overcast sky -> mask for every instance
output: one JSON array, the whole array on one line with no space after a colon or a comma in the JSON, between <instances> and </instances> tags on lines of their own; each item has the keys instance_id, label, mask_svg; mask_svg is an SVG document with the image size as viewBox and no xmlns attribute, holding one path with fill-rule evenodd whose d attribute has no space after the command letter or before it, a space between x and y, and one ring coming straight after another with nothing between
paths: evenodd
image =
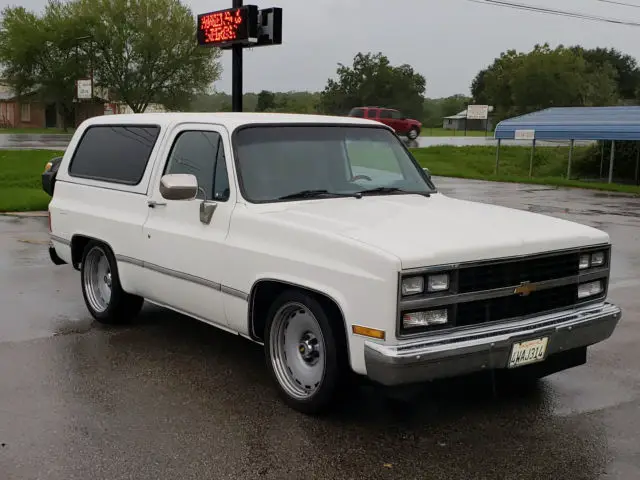
<instances>
[{"instance_id":1,"label":"overcast sky","mask_svg":"<svg viewBox=\"0 0 640 480\"><path fill-rule=\"evenodd\" d=\"M329 76L334 76L338 62L349 64L357 52L381 52L388 56L393 64L409 63L427 78L427 97L438 97L461 93L468 94L471 82L476 73L507 49L529 50L537 43L613 47L636 57L640 56L640 28L546 15L475 3L464 0L244 0L262 7L278 6L283 8L283 45L245 51L244 91L322 90ZM512 0L522 3L640 22L640 9L610 4L597 0ZM183 0L192 7L194 14L231 7L231 0ZM231 92L231 52L224 52L222 58L224 70L221 79L214 85L217 90ZM40 9L45 0L25 0L8 2L0 0L3 5L19 3L28 8ZM640 5L640 0L617 0L621 2Z\"/></svg>"}]
</instances>

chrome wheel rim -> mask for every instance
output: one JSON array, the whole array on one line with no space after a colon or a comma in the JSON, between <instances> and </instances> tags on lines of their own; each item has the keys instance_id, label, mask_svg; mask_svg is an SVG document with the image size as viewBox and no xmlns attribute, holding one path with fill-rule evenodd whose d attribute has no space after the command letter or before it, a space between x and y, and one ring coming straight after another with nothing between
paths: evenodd
<instances>
[{"instance_id":1,"label":"chrome wheel rim","mask_svg":"<svg viewBox=\"0 0 640 480\"><path fill-rule=\"evenodd\" d=\"M408 134L408 138L412 140L415 140L417 137L418 136L417 131L413 130L411 130Z\"/></svg>"},{"instance_id":2,"label":"chrome wheel rim","mask_svg":"<svg viewBox=\"0 0 640 480\"><path fill-rule=\"evenodd\" d=\"M105 311L108 307L110 302L112 290L112 274L108 260L103 250L98 247L94 247L87 255L85 261L83 279L87 300L93 310L100 313Z\"/></svg>"},{"instance_id":3,"label":"chrome wheel rim","mask_svg":"<svg viewBox=\"0 0 640 480\"><path fill-rule=\"evenodd\" d=\"M289 396L298 399L305 399L314 395L321 385L324 378L326 363L325 343L319 323L311 311L305 306L299 303L288 303L279 309L274 318L269 335L269 342L272 366L279 383Z\"/></svg>"}]
</instances>

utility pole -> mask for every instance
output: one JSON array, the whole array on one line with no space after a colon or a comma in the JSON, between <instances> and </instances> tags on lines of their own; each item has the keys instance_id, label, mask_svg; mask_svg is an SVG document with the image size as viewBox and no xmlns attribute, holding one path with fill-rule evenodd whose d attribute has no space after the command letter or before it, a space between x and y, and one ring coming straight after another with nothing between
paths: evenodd
<instances>
[{"instance_id":1,"label":"utility pole","mask_svg":"<svg viewBox=\"0 0 640 480\"><path fill-rule=\"evenodd\" d=\"M243 112L243 44L234 44L232 48L232 110L235 112ZM233 0L233 8L239 8L243 6L243 0Z\"/></svg>"}]
</instances>

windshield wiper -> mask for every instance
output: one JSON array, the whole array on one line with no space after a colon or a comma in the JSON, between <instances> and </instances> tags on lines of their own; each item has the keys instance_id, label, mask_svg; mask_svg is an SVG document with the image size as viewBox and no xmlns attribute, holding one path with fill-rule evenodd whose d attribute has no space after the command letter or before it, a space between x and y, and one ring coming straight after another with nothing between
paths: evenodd
<instances>
[{"instance_id":1,"label":"windshield wiper","mask_svg":"<svg viewBox=\"0 0 640 480\"><path fill-rule=\"evenodd\" d=\"M421 195L425 197L430 197L430 192L421 192L404 190L396 187L379 187L362 191L358 192L363 195L372 194L382 194L397 193L412 194Z\"/></svg>"},{"instance_id":2,"label":"windshield wiper","mask_svg":"<svg viewBox=\"0 0 640 480\"><path fill-rule=\"evenodd\" d=\"M286 195L278 198L278 200L301 199L313 198L317 198L329 196L334 197L348 197L361 198L362 196L360 192L354 193L345 193L331 192L327 190L323 189L318 189L314 190L305 190L298 192Z\"/></svg>"}]
</instances>

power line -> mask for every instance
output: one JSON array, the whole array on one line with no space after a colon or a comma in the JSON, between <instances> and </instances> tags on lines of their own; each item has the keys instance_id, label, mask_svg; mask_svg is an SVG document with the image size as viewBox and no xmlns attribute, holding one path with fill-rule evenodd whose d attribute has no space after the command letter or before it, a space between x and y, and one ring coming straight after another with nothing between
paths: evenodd
<instances>
[{"instance_id":1,"label":"power line","mask_svg":"<svg viewBox=\"0 0 640 480\"><path fill-rule=\"evenodd\" d=\"M635 8L640 8L640 5L636 4L632 4L613 0L595 0L604 3L612 4L617 5Z\"/></svg>"},{"instance_id":2,"label":"power line","mask_svg":"<svg viewBox=\"0 0 640 480\"><path fill-rule=\"evenodd\" d=\"M466 0L474 3L511 8L525 11L529 11L548 14L558 16L562 16L586 20L602 22L635 27L640 27L640 23L593 15L541 7L503 0Z\"/></svg>"}]
</instances>

